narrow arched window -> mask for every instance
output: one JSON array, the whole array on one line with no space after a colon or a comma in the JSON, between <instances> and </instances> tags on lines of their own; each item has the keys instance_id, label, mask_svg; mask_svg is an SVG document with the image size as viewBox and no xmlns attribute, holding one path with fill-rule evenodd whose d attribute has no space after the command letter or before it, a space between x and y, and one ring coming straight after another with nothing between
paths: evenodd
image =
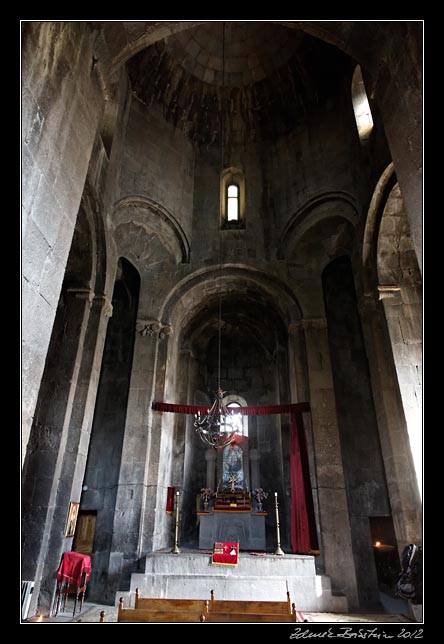
<instances>
[{"instance_id":1,"label":"narrow arched window","mask_svg":"<svg viewBox=\"0 0 444 644\"><path fill-rule=\"evenodd\" d=\"M237 167L231 166L223 170L220 176L220 216L221 228L227 230L238 230L245 229L245 179L243 171Z\"/></svg>"},{"instance_id":2,"label":"narrow arched window","mask_svg":"<svg viewBox=\"0 0 444 644\"><path fill-rule=\"evenodd\" d=\"M236 413L236 409L240 408L241 406L240 402L232 401L227 404L227 408L231 410L233 414L232 423L235 433L241 435L248 436L248 417L244 416L239 413Z\"/></svg>"},{"instance_id":3,"label":"narrow arched window","mask_svg":"<svg viewBox=\"0 0 444 644\"><path fill-rule=\"evenodd\" d=\"M227 221L239 221L239 187L235 184L229 184L227 188Z\"/></svg>"},{"instance_id":4,"label":"narrow arched window","mask_svg":"<svg viewBox=\"0 0 444 644\"><path fill-rule=\"evenodd\" d=\"M373 119L368 99L363 80L361 69L358 64L353 75L351 92L352 94L352 100L356 123L361 142L367 141L373 128Z\"/></svg>"}]
</instances>

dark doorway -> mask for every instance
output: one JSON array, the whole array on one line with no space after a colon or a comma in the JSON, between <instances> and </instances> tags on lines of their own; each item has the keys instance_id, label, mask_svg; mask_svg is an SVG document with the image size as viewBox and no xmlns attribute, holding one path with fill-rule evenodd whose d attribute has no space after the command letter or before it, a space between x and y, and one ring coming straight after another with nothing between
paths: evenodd
<instances>
[{"instance_id":1,"label":"dark doorway","mask_svg":"<svg viewBox=\"0 0 444 644\"><path fill-rule=\"evenodd\" d=\"M82 554L91 555L93 548L97 514L97 511L80 511L78 517L75 535L72 550Z\"/></svg>"}]
</instances>

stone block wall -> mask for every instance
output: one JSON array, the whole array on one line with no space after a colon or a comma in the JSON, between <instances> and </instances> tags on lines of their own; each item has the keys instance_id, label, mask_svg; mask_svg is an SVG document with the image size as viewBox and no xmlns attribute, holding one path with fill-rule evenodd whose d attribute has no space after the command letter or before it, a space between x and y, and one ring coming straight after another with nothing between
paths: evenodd
<instances>
[{"instance_id":1,"label":"stone block wall","mask_svg":"<svg viewBox=\"0 0 444 644\"><path fill-rule=\"evenodd\" d=\"M189 238L191 233L190 216L193 201L194 163L194 150L181 131L164 121L160 108L154 106L148 109L133 98L126 129L120 180L120 194L122 198L128 195L145 195L168 210L179 223Z\"/></svg>"},{"instance_id":2,"label":"stone block wall","mask_svg":"<svg viewBox=\"0 0 444 644\"><path fill-rule=\"evenodd\" d=\"M62 282L96 131L102 108L103 100L96 76L91 72L93 37L86 23L38 22L23 24L22 77L22 170L23 174L22 213L22 234L23 276L22 307L24 319L22 335L22 383L23 420L22 441L24 458Z\"/></svg>"}]
</instances>

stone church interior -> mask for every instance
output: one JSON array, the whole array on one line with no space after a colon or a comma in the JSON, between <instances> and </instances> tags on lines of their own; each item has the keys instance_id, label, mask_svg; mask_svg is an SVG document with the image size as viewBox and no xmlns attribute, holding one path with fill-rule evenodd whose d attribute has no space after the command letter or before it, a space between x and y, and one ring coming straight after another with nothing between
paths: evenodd
<instances>
[{"instance_id":1,"label":"stone church interior","mask_svg":"<svg viewBox=\"0 0 444 644\"><path fill-rule=\"evenodd\" d=\"M382 598L396 599L395 585L407 545L422 548L422 21L22 22L22 533L21 582L27 596L26 617L54 614L69 594L73 569L82 570L87 602L113 607L123 598L118 621L138 621L126 615L135 597L180 600L206 600L274 602L293 601L298 611L325 613L389 612Z\"/></svg>"}]
</instances>

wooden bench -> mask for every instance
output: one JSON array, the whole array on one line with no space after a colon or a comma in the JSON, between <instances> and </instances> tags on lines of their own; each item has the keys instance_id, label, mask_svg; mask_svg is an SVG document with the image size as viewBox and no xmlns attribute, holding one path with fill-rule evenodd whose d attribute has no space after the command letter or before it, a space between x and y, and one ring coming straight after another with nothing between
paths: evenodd
<instances>
[{"instance_id":1,"label":"wooden bench","mask_svg":"<svg viewBox=\"0 0 444 644\"><path fill-rule=\"evenodd\" d=\"M207 613L208 609L209 601L205 600L158 598L141 598L139 588L136 588L135 599L135 609L141 609L161 611L171 611L182 612L187 611L200 612L200 614Z\"/></svg>"},{"instance_id":2,"label":"wooden bench","mask_svg":"<svg viewBox=\"0 0 444 644\"><path fill-rule=\"evenodd\" d=\"M286 602L262 601L242 601L220 600L209 601L209 613L243 613L266 614L289 615L293 613Z\"/></svg>"},{"instance_id":3,"label":"wooden bench","mask_svg":"<svg viewBox=\"0 0 444 644\"><path fill-rule=\"evenodd\" d=\"M262 614L245 612L241 613L229 612L214 612L210 611L208 614L202 616L202 622L207 623L229 622L244 623L248 622L267 623L292 623L296 622L296 614Z\"/></svg>"},{"instance_id":4,"label":"wooden bench","mask_svg":"<svg viewBox=\"0 0 444 644\"><path fill-rule=\"evenodd\" d=\"M124 608L123 599L120 598L117 618L117 622L122 623L133 623L137 622L142 623L169 622L183 622L187 623L194 622L201 622L203 615L202 605L205 608L205 601L199 601L200 607L192 610L184 608L181 610L176 606L174 606L174 600L168 600L171 603L170 608L164 610L140 608Z\"/></svg>"},{"instance_id":5,"label":"wooden bench","mask_svg":"<svg viewBox=\"0 0 444 644\"><path fill-rule=\"evenodd\" d=\"M287 602L271 601L229 600L215 600L213 589L210 594L211 598L209 604L209 613L239 613L288 615L296 613L295 603L291 604L290 595L287 591Z\"/></svg>"},{"instance_id":6,"label":"wooden bench","mask_svg":"<svg viewBox=\"0 0 444 644\"><path fill-rule=\"evenodd\" d=\"M133 623L178 622L190 623L199 622L204 623L231 622L235 623L250 622L264 623L269 622L297 622L297 617L295 604L290 604L290 596L287 591L287 602L269 601L223 600L216 600L212 590L210 600L151 598L142 598L137 587L135 599L135 608L124 609L123 597L119 602L117 621L123 623ZM100 621L104 621L102 614Z\"/></svg>"}]
</instances>

